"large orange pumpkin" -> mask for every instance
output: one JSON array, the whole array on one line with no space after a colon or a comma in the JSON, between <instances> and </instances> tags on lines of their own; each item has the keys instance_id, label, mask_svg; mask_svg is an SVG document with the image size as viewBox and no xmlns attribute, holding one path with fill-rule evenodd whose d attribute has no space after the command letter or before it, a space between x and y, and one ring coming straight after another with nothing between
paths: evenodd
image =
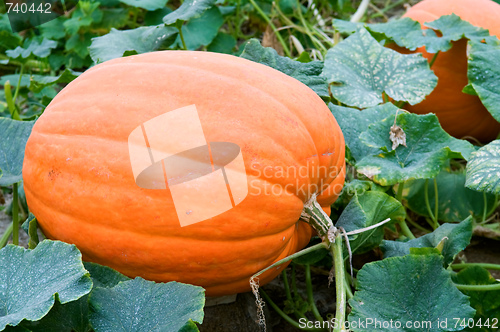
<instances>
[{"instance_id":1,"label":"large orange pumpkin","mask_svg":"<svg viewBox=\"0 0 500 332\"><path fill-rule=\"evenodd\" d=\"M37 122L27 143L23 171L24 184L29 207L36 217L44 233L50 238L76 244L86 260L109 266L131 277L139 276L161 282L173 280L203 286L211 296L249 291L249 276L304 247L311 237L312 228L299 220L304 204L313 193L319 193L318 202L326 208L334 202L342 188L345 174L344 139L338 124L323 101L310 89L298 81L269 67L233 56L205 52L163 51L112 60L91 68L70 84L57 95ZM240 149L248 184L246 197L234 197L233 207L208 219L184 226L179 223L184 212L176 208L172 188L157 189L138 186L131 159L131 133L152 133L147 125L166 114L181 114L180 121L191 116L187 110L197 110L204 137L213 151L217 142L227 142L237 145ZM227 188L211 187L200 195L198 185L184 186L184 200L212 199L211 204L218 206L217 197L231 185L226 179ZM183 148L191 138L178 128L171 128L177 137L165 132L170 150ZM280 273L284 266L268 272L260 280L262 285ZM153 150L153 139L149 136L148 149ZM195 216L197 211L184 211Z\"/></svg>"},{"instance_id":2,"label":"large orange pumpkin","mask_svg":"<svg viewBox=\"0 0 500 332\"><path fill-rule=\"evenodd\" d=\"M453 43L453 47L449 51L440 53L431 68L438 77L438 84L434 91L422 102L416 105L404 107L409 111L421 114L432 112L437 115L443 128L452 135L458 138L466 136L471 136L481 141L489 141L495 139L500 131L500 125L491 115L482 104L478 97L462 93L462 89L468 84L467 71L467 59L466 52L467 40L463 39ZM409 9L404 16L409 17L421 23L433 21L444 15L454 14L474 25L489 30L490 34L500 37L500 5L490 0L424 0ZM417 50L422 53L430 62L434 55L426 52L424 47Z\"/></svg>"}]
</instances>

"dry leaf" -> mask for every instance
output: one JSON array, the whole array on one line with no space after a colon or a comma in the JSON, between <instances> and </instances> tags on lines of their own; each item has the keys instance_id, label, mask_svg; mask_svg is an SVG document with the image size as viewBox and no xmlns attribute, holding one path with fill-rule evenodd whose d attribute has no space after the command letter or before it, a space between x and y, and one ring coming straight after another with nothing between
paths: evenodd
<instances>
[{"instance_id":1,"label":"dry leaf","mask_svg":"<svg viewBox=\"0 0 500 332\"><path fill-rule=\"evenodd\" d=\"M392 125L390 129L390 139L393 144L392 146L392 150L394 150L400 145L407 146L406 143L406 135L402 128L396 125Z\"/></svg>"},{"instance_id":2,"label":"dry leaf","mask_svg":"<svg viewBox=\"0 0 500 332\"><path fill-rule=\"evenodd\" d=\"M284 54L283 48L281 44L279 42L271 27L271 26L268 25L265 31L263 36L262 43L261 43L263 47L270 47L276 50L279 55L283 56Z\"/></svg>"}]
</instances>

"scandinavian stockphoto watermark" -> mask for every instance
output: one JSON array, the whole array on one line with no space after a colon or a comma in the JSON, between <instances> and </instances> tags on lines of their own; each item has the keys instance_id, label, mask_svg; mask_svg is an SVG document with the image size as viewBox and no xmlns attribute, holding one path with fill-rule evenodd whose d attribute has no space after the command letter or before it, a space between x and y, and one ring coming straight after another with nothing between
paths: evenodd
<instances>
[{"instance_id":1,"label":"scandinavian stockphoto watermark","mask_svg":"<svg viewBox=\"0 0 500 332\"><path fill-rule=\"evenodd\" d=\"M168 190L173 202L181 227L191 225L212 218L229 210L241 203L249 195L257 196L268 195L276 196L285 195L295 195L299 197L309 197L313 194L324 193L328 196L341 194L343 183L329 183L344 171L334 166L320 166L317 157L313 156L305 164L288 167L261 165L251 162L247 171L241 148L236 143L224 141L209 142L204 133L199 111L195 105L190 105L161 114L138 125L128 136L128 147L131 167L135 182L138 186L145 189Z\"/></svg>"},{"instance_id":2,"label":"scandinavian stockphoto watermark","mask_svg":"<svg viewBox=\"0 0 500 332\"><path fill-rule=\"evenodd\" d=\"M138 186L147 189L169 189L181 227L190 225L211 218L231 209L243 201L248 193L248 185L244 162L240 147L236 143L226 142L207 142L196 106L191 105L168 112L142 123L130 133L128 141L130 160L135 181Z\"/></svg>"},{"instance_id":3,"label":"scandinavian stockphoto watermark","mask_svg":"<svg viewBox=\"0 0 500 332\"><path fill-rule=\"evenodd\" d=\"M55 19L73 9L77 4L79 0L0 0L0 5L2 5L9 20L13 32L18 32L36 27Z\"/></svg>"}]
</instances>

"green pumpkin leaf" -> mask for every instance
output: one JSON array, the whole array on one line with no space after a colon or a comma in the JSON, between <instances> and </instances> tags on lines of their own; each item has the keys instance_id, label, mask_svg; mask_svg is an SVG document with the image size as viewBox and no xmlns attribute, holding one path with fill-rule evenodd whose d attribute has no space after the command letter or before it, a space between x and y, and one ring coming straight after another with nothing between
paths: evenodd
<instances>
[{"instance_id":1,"label":"green pumpkin leaf","mask_svg":"<svg viewBox=\"0 0 500 332\"><path fill-rule=\"evenodd\" d=\"M428 247L435 248L446 237L443 248L442 253L444 257L444 263L447 265L451 263L456 255L466 247L470 242L472 235L473 226L472 219L470 216L468 218L457 224L445 223L432 232L418 238L404 242L383 240L383 241L380 247L384 253L384 257L404 256L410 253L410 248L421 248Z\"/></svg>"},{"instance_id":2,"label":"green pumpkin leaf","mask_svg":"<svg viewBox=\"0 0 500 332\"><path fill-rule=\"evenodd\" d=\"M234 48L236 45L236 39L231 35L225 33L219 32L207 48L208 52L212 52L230 54L232 53Z\"/></svg>"},{"instance_id":3,"label":"green pumpkin leaf","mask_svg":"<svg viewBox=\"0 0 500 332\"><path fill-rule=\"evenodd\" d=\"M49 331L68 332L88 332L93 330L90 324L89 305L89 296L87 295L78 300L61 305L57 301L49 313L42 320L35 322L23 321L22 326L28 328L34 332L40 331L41 332ZM110 288L116 286L119 282L131 279L108 267L94 263L84 262L84 267L90 274L93 284L93 289L100 287Z\"/></svg>"},{"instance_id":4,"label":"green pumpkin leaf","mask_svg":"<svg viewBox=\"0 0 500 332\"><path fill-rule=\"evenodd\" d=\"M374 225L388 218L393 222L405 219L406 213L404 208L399 201L383 192L370 191L360 195L355 195L344 210L341 215L335 226L344 228L346 232L349 232ZM352 252L360 254L368 251L376 247L382 242L384 235L384 227L388 227L389 223L384 225L349 237L349 240Z\"/></svg>"},{"instance_id":5,"label":"green pumpkin leaf","mask_svg":"<svg viewBox=\"0 0 500 332\"><path fill-rule=\"evenodd\" d=\"M168 0L120 0L120 2L128 5L131 6L145 9L149 11L153 11L165 7Z\"/></svg>"},{"instance_id":6,"label":"green pumpkin leaf","mask_svg":"<svg viewBox=\"0 0 500 332\"><path fill-rule=\"evenodd\" d=\"M478 96L483 104L496 120L500 122L500 86L498 83L500 80L500 66L498 66L498 60L500 57L500 45L486 44L478 42L469 42L470 47L468 51L468 73L469 85L464 89L473 89L474 94Z\"/></svg>"},{"instance_id":7,"label":"green pumpkin leaf","mask_svg":"<svg viewBox=\"0 0 500 332\"><path fill-rule=\"evenodd\" d=\"M486 205L486 213L491 212L496 204L495 196L491 194L483 194L465 187L465 173L451 173L444 169L435 179L437 184L438 192L438 220L446 222L455 222L466 219L471 214L476 217L482 217ZM411 210L421 215L430 217L425 202L425 184L426 180L420 179L416 180L410 180L405 183L405 198ZM435 209L435 196L434 179L428 180L427 194L431 211L434 213Z\"/></svg>"},{"instance_id":8,"label":"green pumpkin leaf","mask_svg":"<svg viewBox=\"0 0 500 332\"><path fill-rule=\"evenodd\" d=\"M101 287L110 288L116 286L119 282L124 281L130 280L131 279L109 267L90 262L84 262L84 266L89 272L93 282L93 287Z\"/></svg>"},{"instance_id":9,"label":"green pumpkin leaf","mask_svg":"<svg viewBox=\"0 0 500 332\"><path fill-rule=\"evenodd\" d=\"M406 147L401 145L393 151L389 133L394 123L394 115L369 126L368 130L360 135L361 140L368 146L381 149L378 155L365 157L356 165L359 172L369 177L373 177L374 181L385 186L394 184L412 179L433 178L438 174L450 158L463 158L467 160L474 149L473 145L466 141L453 138L441 128L438 119L434 114L420 115L403 112L398 114L396 123L406 134Z\"/></svg>"},{"instance_id":10,"label":"green pumpkin leaf","mask_svg":"<svg viewBox=\"0 0 500 332\"><path fill-rule=\"evenodd\" d=\"M477 27L465 21L461 20L459 16L452 14L443 16L436 20L431 22L426 22L424 25L432 29L421 29L420 24L409 18L405 18L380 24L370 24L368 28L371 31L384 34L386 37L392 40L399 46L412 50L425 46L427 53L445 52L452 48L452 41L457 41L463 38L475 40L492 40L493 37L489 36L488 30ZM434 30L439 31L439 37Z\"/></svg>"},{"instance_id":11,"label":"green pumpkin leaf","mask_svg":"<svg viewBox=\"0 0 500 332\"><path fill-rule=\"evenodd\" d=\"M63 304L76 300L89 293L92 287L92 282L81 261L81 254L76 247L62 242L44 240L34 250L27 250L19 246L9 245L0 250L0 285L4 285L0 289L0 300L3 304L0 308L0 331L8 325L16 326L24 319L31 321L39 320L46 315L53 306L56 299Z\"/></svg>"},{"instance_id":12,"label":"green pumpkin leaf","mask_svg":"<svg viewBox=\"0 0 500 332\"><path fill-rule=\"evenodd\" d=\"M353 309L348 318L351 325L355 322L372 322L369 326L365 325L365 328L352 328L353 331L387 332L442 331L460 331L460 327L454 328L455 318L468 319L474 317L474 309L470 307L467 296L463 295L454 285L449 274L443 267L443 260L440 255L432 254L425 255L408 255L401 257L393 257L363 265L357 276L357 290L349 303ZM392 327L385 328L380 324L393 322ZM417 322L427 324L418 327L405 324L413 324ZM439 323L447 320L447 328ZM375 320L382 322L375 326Z\"/></svg>"},{"instance_id":13,"label":"green pumpkin leaf","mask_svg":"<svg viewBox=\"0 0 500 332\"><path fill-rule=\"evenodd\" d=\"M66 68L61 74L57 76L37 75L32 75L30 78L30 84L29 89L36 93L42 91L45 87L50 86L56 84L64 83L68 83L72 81L76 78L82 73L76 72L70 69Z\"/></svg>"},{"instance_id":14,"label":"green pumpkin leaf","mask_svg":"<svg viewBox=\"0 0 500 332\"><path fill-rule=\"evenodd\" d=\"M26 320L21 323L21 326L33 332L45 332L49 331L66 332L88 332L93 331L89 319L89 305L88 300L89 296L85 295L79 299L65 304L60 304L57 300L48 314L40 320L35 322L27 321Z\"/></svg>"},{"instance_id":15,"label":"green pumpkin leaf","mask_svg":"<svg viewBox=\"0 0 500 332\"><path fill-rule=\"evenodd\" d=\"M94 62L98 63L117 58L122 57L125 52L134 52L138 54L154 51L160 47L171 37L178 33L177 29L161 24L157 26L144 27L128 30L120 30L112 29L108 34L92 39L92 43L89 49L90 55Z\"/></svg>"},{"instance_id":16,"label":"green pumpkin leaf","mask_svg":"<svg viewBox=\"0 0 500 332\"><path fill-rule=\"evenodd\" d=\"M482 191L494 194L500 193L500 140L496 140L484 146L477 151L473 153L466 167L466 187L479 191Z\"/></svg>"},{"instance_id":17,"label":"green pumpkin leaf","mask_svg":"<svg viewBox=\"0 0 500 332\"><path fill-rule=\"evenodd\" d=\"M202 46L208 45L213 41L224 21L224 19L218 7L212 7L204 12L200 17L191 20L181 27L187 50L196 50ZM182 46L182 43L178 35L176 42L177 45Z\"/></svg>"},{"instance_id":18,"label":"green pumpkin leaf","mask_svg":"<svg viewBox=\"0 0 500 332\"><path fill-rule=\"evenodd\" d=\"M360 134L367 130L370 124L383 120L391 115L395 115L398 108L391 103L388 103L359 111L358 109L339 106L330 103L328 106L338 123L341 129L345 139L346 145L355 161L357 162L367 156L378 154L380 150L377 148L370 147L363 143L359 138Z\"/></svg>"},{"instance_id":19,"label":"green pumpkin leaf","mask_svg":"<svg viewBox=\"0 0 500 332\"><path fill-rule=\"evenodd\" d=\"M183 22L200 16L207 10L215 5L216 0L185 0L179 8L171 13L167 14L163 19L163 21L166 25L170 25L177 24L178 21Z\"/></svg>"},{"instance_id":20,"label":"green pumpkin leaf","mask_svg":"<svg viewBox=\"0 0 500 332\"><path fill-rule=\"evenodd\" d=\"M53 49L57 47L57 42L44 38L41 43L36 40L32 40L28 47L24 48L20 46L17 47L13 50L7 50L6 55L11 58L16 59L20 57L23 59L25 59L32 55L42 58L48 57Z\"/></svg>"},{"instance_id":21,"label":"green pumpkin leaf","mask_svg":"<svg viewBox=\"0 0 500 332\"><path fill-rule=\"evenodd\" d=\"M90 295L91 315L91 322L96 332L116 331L122 330L125 325L128 332L156 331L160 332L173 331L178 331L190 320L200 323L203 321L204 291L201 287L174 282L164 283L156 283L139 277L132 280L124 281L111 288L96 287Z\"/></svg>"},{"instance_id":22,"label":"green pumpkin leaf","mask_svg":"<svg viewBox=\"0 0 500 332\"><path fill-rule=\"evenodd\" d=\"M0 168L3 174L0 178L0 186L7 186L22 180L22 171L25 147L35 121L17 121L6 118L0 118Z\"/></svg>"},{"instance_id":23,"label":"green pumpkin leaf","mask_svg":"<svg viewBox=\"0 0 500 332\"><path fill-rule=\"evenodd\" d=\"M306 85L314 91L321 97L327 97L329 96L327 83L325 77L321 76L323 68L323 63L319 61L313 61L306 63L295 61L287 57L280 56L273 48L267 47L269 48L262 47L259 41L255 39L252 39L247 42L243 51L240 56L246 59L263 64L280 71L289 76L293 77Z\"/></svg>"},{"instance_id":24,"label":"green pumpkin leaf","mask_svg":"<svg viewBox=\"0 0 500 332\"><path fill-rule=\"evenodd\" d=\"M472 291L464 290L461 292L470 297L471 306L477 311L474 319L477 323L481 318L482 324L488 319L491 321L500 317L500 290L492 291ZM483 268L478 266L470 266L451 277L456 284L475 285L486 285L499 284L499 282L493 278L489 272ZM477 326L467 331L491 331L490 326Z\"/></svg>"},{"instance_id":25,"label":"green pumpkin leaf","mask_svg":"<svg viewBox=\"0 0 500 332\"><path fill-rule=\"evenodd\" d=\"M445 52L452 48L452 41L457 41L463 38L478 41L485 40L489 42L494 41L497 37L490 36L488 30L476 27L454 14L442 16L435 21L423 23L425 26L432 29L422 29L420 23L407 17L390 21L385 23L368 24L364 23L354 23L337 19L333 20L333 24L336 30L342 33L352 33L361 27L365 27L369 31L375 36L381 35L386 39L395 42L398 46L406 48L413 51L420 47L425 46L427 53ZM439 37L434 31L439 31Z\"/></svg>"},{"instance_id":26,"label":"green pumpkin leaf","mask_svg":"<svg viewBox=\"0 0 500 332\"><path fill-rule=\"evenodd\" d=\"M466 38L472 41L480 42L484 40L488 42L494 42L497 38L489 35L488 30L473 25L468 22L463 20L458 16L454 14L449 15L445 15L434 21L425 23L426 26L440 32L442 36L437 38L441 41L440 45L436 43L435 45L429 44L425 44L427 52L432 53L439 51L446 51L451 49L452 45L451 41L457 41L463 38Z\"/></svg>"},{"instance_id":27,"label":"green pumpkin leaf","mask_svg":"<svg viewBox=\"0 0 500 332\"><path fill-rule=\"evenodd\" d=\"M382 93L384 92L390 97L398 101L405 101L413 105L419 103L433 90L437 83L437 77L430 69L427 60L420 54L404 55L390 49L385 48L376 41L364 27L357 32L330 49L327 53L322 74L330 84L330 90L334 98L347 105L363 108L375 106L383 102Z\"/></svg>"},{"instance_id":28,"label":"green pumpkin leaf","mask_svg":"<svg viewBox=\"0 0 500 332\"><path fill-rule=\"evenodd\" d=\"M10 81L11 86L12 88L16 88L18 84L19 83L20 88L28 87L30 84L30 76L28 75L22 75L20 83L19 80L19 74L11 74L9 75L5 75L0 78L0 85L4 85L6 81Z\"/></svg>"}]
</instances>

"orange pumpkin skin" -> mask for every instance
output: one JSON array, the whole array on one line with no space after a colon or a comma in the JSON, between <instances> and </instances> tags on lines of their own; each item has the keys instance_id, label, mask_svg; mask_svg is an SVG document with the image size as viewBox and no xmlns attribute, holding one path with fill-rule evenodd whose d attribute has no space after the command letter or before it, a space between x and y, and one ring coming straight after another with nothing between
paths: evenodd
<instances>
[{"instance_id":1,"label":"orange pumpkin skin","mask_svg":"<svg viewBox=\"0 0 500 332\"><path fill-rule=\"evenodd\" d=\"M500 130L500 125L485 108L478 97L462 93L462 89L468 84L467 71L467 57L466 52L467 40L463 39L453 43L453 47L446 52L440 52L431 68L438 77L438 83L434 91L419 104L405 107L409 111L420 114L432 112L437 115L443 128L449 133L458 138L471 136L481 141L490 141L496 138ZM500 5L490 0L424 0L409 9L404 16L422 23L433 21L444 15L454 14L474 25L489 30L490 34L500 37ZM424 47L417 49L430 62L434 55L426 52Z\"/></svg>"},{"instance_id":2,"label":"orange pumpkin skin","mask_svg":"<svg viewBox=\"0 0 500 332\"><path fill-rule=\"evenodd\" d=\"M35 214L43 231L49 238L75 244L81 251L85 260L109 266L131 277L139 276L159 282L178 281L206 287L207 295L216 296L249 291L249 276L304 247L309 241L312 231L308 224L298 221L305 201L319 188L318 201L326 208L335 200L342 188L345 174L344 139L339 126L323 101L311 90L300 82L269 67L236 57L208 52L162 51L112 60L89 69L57 95L37 122L27 143L23 171L24 185L30 210ZM231 209L215 217L181 228L169 190L143 189L136 185L130 163L127 139L132 130L156 116L193 104L197 107L207 142L225 141L239 144L244 161L249 193L243 201ZM281 266L260 277L261 286L272 279L286 266ZM280 169L304 169L303 174L284 176Z\"/></svg>"}]
</instances>

